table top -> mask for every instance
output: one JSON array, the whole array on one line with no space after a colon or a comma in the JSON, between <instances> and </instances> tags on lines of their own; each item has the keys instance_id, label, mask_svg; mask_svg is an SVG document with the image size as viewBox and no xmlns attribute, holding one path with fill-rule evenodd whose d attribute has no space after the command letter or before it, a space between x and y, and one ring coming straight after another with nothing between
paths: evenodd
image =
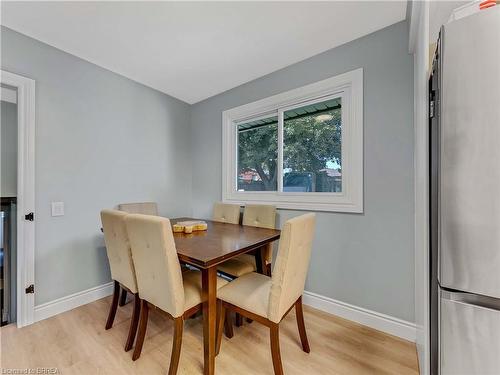
<instances>
[{"instance_id":1,"label":"table top","mask_svg":"<svg viewBox=\"0 0 500 375\"><path fill-rule=\"evenodd\" d=\"M174 238L178 254L181 261L203 268L209 268L237 255L258 248L280 238L280 230L262 228L217 222L208 220L188 218L184 218L170 219L172 225L180 221L193 220L202 220L206 222L208 226L208 230L195 232L189 234L181 233L174 233Z\"/></svg>"}]
</instances>

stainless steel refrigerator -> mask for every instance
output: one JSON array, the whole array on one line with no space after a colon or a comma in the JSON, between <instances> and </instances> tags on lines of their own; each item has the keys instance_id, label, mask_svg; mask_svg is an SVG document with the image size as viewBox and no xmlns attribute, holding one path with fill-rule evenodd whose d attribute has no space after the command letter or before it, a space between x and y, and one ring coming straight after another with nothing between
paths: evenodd
<instances>
[{"instance_id":1,"label":"stainless steel refrigerator","mask_svg":"<svg viewBox=\"0 0 500 375\"><path fill-rule=\"evenodd\" d=\"M500 5L473 14L442 26L430 80L430 219L431 352L431 374L475 374L479 375L500 374Z\"/></svg>"}]
</instances>

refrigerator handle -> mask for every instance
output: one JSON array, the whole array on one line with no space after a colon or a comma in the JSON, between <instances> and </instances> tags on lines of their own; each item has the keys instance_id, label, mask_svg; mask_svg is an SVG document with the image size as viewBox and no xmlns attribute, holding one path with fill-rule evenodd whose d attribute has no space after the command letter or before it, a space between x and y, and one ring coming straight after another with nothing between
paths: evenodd
<instances>
[{"instance_id":1,"label":"refrigerator handle","mask_svg":"<svg viewBox=\"0 0 500 375\"><path fill-rule=\"evenodd\" d=\"M465 304L473 305L494 310L500 311L500 299L481 295L444 289L441 289L441 298L447 300L464 303Z\"/></svg>"}]
</instances>

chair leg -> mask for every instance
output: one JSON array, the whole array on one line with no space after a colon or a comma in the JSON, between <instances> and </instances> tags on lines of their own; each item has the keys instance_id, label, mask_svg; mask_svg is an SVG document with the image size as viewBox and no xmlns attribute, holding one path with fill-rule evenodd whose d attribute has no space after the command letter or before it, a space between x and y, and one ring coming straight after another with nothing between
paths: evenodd
<instances>
[{"instance_id":1,"label":"chair leg","mask_svg":"<svg viewBox=\"0 0 500 375\"><path fill-rule=\"evenodd\" d=\"M266 266L266 275L270 277L272 276L272 264L270 263L269 262Z\"/></svg>"},{"instance_id":2,"label":"chair leg","mask_svg":"<svg viewBox=\"0 0 500 375\"><path fill-rule=\"evenodd\" d=\"M134 341L136 336L139 318L140 312L140 299L138 293L134 294L134 304L133 311L130 324L128 336L125 347L126 352L130 350L133 346Z\"/></svg>"},{"instance_id":3,"label":"chair leg","mask_svg":"<svg viewBox=\"0 0 500 375\"><path fill-rule=\"evenodd\" d=\"M238 313L236 313L235 316L235 320L236 320L235 324L237 327L241 327L243 325L243 321L242 316Z\"/></svg>"},{"instance_id":4,"label":"chair leg","mask_svg":"<svg viewBox=\"0 0 500 375\"><path fill-rule=\"evenodd\" d=\"M270 328L270 333L271 351L273 363L274 373L276 375L283 375L283 369L281 359L279 341L279 324L274 323Z\"/></svg>"},{"instance_id":5,"label":"chair leg","mask_svg":"<svg viewBox=\"0 0 500 375\"><path fill-rule=\"evenodd\" d=\"M233 329L233 324L231 311L227 309L225 309L225 324L224 322L225 328L224 326L225 332L225 336L230 339L234 336Z\"/></svg>"},{"instance_id":6,"label":"chair leg","mask_svg":"<svg viewBox=\"0 0 500 375\"><path fill-rule=\"evenodd\" d=\"M121 298L120 296L119 306L124 306L126 304L127 296L127 290L126 290L123 288L122 287Z\"/></svg>"},{"instance_id":7,"label":"chair leg","mask_svg":"<svg viewBox=\"0 0 500 375\"><path fill-rule=\"evenodd\" d=\"M140 318L138 331L136 343L134 351L132 358L135 361L140 357L145 336L147 327L149 308L147 301L141 300Z\"/></svg>"},{"instance_id":8,"label":"chair leg","mask_svg":"<svg viewBox=\"0 0 500 375\"><path fill-rule=\"evenodd\" d=\"M119 283L115 280L114 283L114 288L113 297L108 316L105 328L107 330L111 328L113 324L118 304L120 289Z\"/></svg>"},{"instance_id":9,"label":"chair leg","mask_svg":"<svg viewBox=\"0 0 500 375\"><path fill-rule=\"evenodd\" d=\"M184 321L182 316L174 319L174 336L170 363L168 375L176 375L180 358L182 342L183 331Z\"/></svg>"},{"instance_id":10,"label":"chair leg","mask_svg":"<svg viewBox=\"0 0 500 375\"><path fill-rule=\"evenodd\" d=\"M297 323L301 342L302 346L304 352L309 353L310 353L310 347L308 341L304 320L302 301L302 297L301 297L296 301L295 306Z\"/></svg>"},{"instance_id":11,"label":"chair leg","mask_svg":"<svg viewBox=\"0 0 500 375\"><path fill-rule=\"evenodd\" d=\"M221 345L223 328L224 328L226 319L226 309L225 309L221 300L217 300L217 315L218 319L217 324L216 330L217 328L216 335L216 355L218 355L219 354Z\"/></svg>"}]
</instances>

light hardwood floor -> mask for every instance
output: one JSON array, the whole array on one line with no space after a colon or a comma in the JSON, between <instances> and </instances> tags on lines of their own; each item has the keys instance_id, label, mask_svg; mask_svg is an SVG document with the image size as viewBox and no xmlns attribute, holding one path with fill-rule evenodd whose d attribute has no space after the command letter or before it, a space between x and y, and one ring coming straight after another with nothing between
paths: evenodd
<instances>
[{"instance_id":1,"label":"light hardwood floor","mask_svg":"<svg viewBox=\"0 0 500 375\"><path fill-rule=\"evenodd\" d=\"M141 358L134 363L131 359L132 352L125 353L123 347L127 336L132 303L119 307L113 328L107 331L104 327L111 298L105 298L21 329L11 325L1 328L0 334L1 346L0 368L13 368L57 367L60 374L167 374L173 333L172 321L154 311L150 315L150 320ZM416 350L414 344L349 321L339 318L305 306L305 320L312 353L308 354L302 352L293 309L280 326L281 351L285 374L418 374ZM216 374L273 374L268 328L254 322L235 329L235 336L230 340L224 337L220 353L216 360ZM203 361L202 334L202 318L187 320L184 331L183 344L178 374L201 374Z\"/></svg>"}]
</instances>

